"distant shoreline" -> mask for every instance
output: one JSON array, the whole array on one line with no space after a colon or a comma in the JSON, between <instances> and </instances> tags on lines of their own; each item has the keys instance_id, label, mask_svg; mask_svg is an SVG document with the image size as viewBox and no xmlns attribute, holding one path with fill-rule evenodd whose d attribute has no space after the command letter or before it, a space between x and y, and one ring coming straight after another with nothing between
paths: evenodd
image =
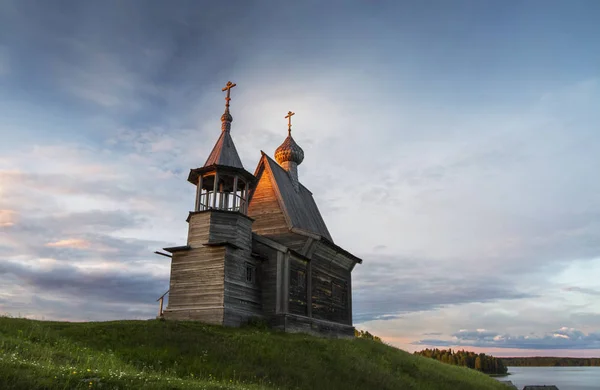
<instances>
[{"instance_id":1,"label":"distant shoreline","mask_svg":"<svg viewBox=\"0 0 600 390\"><path fill-rule=\"evenodd\" d=\"M596 367L600 366L600 358L587 358L565 357L500 357L500 358L506 366L521 367Z\"/></svg>"}]
</instances>

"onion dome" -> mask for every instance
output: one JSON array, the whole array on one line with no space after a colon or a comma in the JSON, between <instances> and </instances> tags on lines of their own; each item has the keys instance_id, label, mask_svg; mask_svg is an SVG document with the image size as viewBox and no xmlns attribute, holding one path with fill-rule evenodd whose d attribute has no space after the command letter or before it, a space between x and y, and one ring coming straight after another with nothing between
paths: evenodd
<instances>
[{"instance_id":1,"label":"onion dome","mask_svg":"<svg viewBox=\"0 0 600 390\"><path fill-rule=\"evenodd\" d=\"M297 144L292 137L290 131L287 138L284 141L275 151L275 158L278 163L282 165L286 162L294 162L299 165L301 164L304 158L304 153L303 149L299 146Z\"/></svg>"},{"instance_id":2,"label":"onion dome","mask_svg":"<svg viewBox=\"0 0 600 390\"><path fill-rule=\"evenodd\" d=\"M301 164L304 158L304 153L301 147L297 145L291 135L291 126L292 128L291 120L292 116L296 114L290 111L285 118L288 119L288 136L280 146L276 149L275 154L275 159L282 167L287 168L290 164L288 163L295 163L295 165Z\"/></svg>"}]
</instances>

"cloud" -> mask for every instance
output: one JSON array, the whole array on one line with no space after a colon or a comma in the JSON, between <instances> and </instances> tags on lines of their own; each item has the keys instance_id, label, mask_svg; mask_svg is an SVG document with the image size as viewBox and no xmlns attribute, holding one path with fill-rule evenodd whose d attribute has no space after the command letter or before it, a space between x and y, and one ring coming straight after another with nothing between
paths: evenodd
<instances>
[{"instance_id":1,"label":"cloud","mask_svg":"<svg viewBox=\"0 0 600 390\"><path fill-rule=\"evenodd\" d=\"M80 239L65 239L45 244L46 247L59 248L69 248L82 249L89 248L90 244L88 241Z\"/></svg>"},{"instance_id":2,"label":"cloud","mask_svg":"<svg viewBox=\"0 0 600 390\"><path fill-rule=\"evenodd\" d=\"M50 318L56 318L61 315L53 312L49 309L56 307L59 313L67 314L69 309L78 308L77 315L80 319L91 315L96 318L101 317L107 318L107 313L112 313L113 318L128 318L128 310L117 310L129 306L136 306L145 310L136 310L137 314L149 317L155 312L150 309L154 302L168 287L168 275L159 277L153 274L128 270L123 271L109 270L82 270L70 265L58 265L48 268L41 268L35 265L27 266L10 261L1 261L0 266L0 274L4 278L12 279L20 285L26 293L12 296L12 305L19 303L23 304L22 300L38 296L44 296L27 309L33 313L39 310ZM7 298L0 306L0 310L10 304ZM99 307L110 310L103 313L98 311ZM43 302L53 304L44 307Z\"/></svg>"},{"instance_id":3,"label":"cloud","mask_svg":"<svg viewBox=\"0 0 600 390\"><path fill-rule=\"evenodd\" d=\"M572 287L565 287L564 289L565 291L574 292L579 292L579 293L591 295L596 296L600 296L600 291L592 288L579 287L575 286L570 286Z\"/></svg>"},{"instance_id":4,"label":"cloud","mask_svg":"<svg viewBox=\"0 0 600 390\"><path fill-rule=\"evenodd\" d=\"M0 228L5 227L9 227L14 225L16 221L16 217L17 213L15 211L11 210L0 210Z\"/></svg>"},{"instance_id":5,"label":"cloud","mask_svg":"<svg viewBox=\"0 0 600 390\"><path fill-rule=\"evenodd\" d=\"M458 347L479 347L498 348L531 349L541 350L574 349L582 350L589 349L600 349L600 332L585 333L579 330L572 328L562 327L559 329L545 334L541 336L531 335L513 335L484 330L463 330L453 334L451 340L435 339L423 339L412 343L418 345Z\"/></svg>"},{"instance_id":6,"label":"cloud","mask_svg":"<svg viewBox=\"0 0 600 390\"><path fill-rule=\"evenodd\" d=\"M534 298L535 294L526 289L520 290L514 282L494 274L482 275L477 273L477 277L465 277L462 269L452 265L425 259L407 259L373 254L362 256L366 259L378 259L370 263L365 262L358 270L353 281L354 295L354 322L359 323L385 319L390 320L395 319L403 313L431 310L449 305L457 305L475 302L490 302L500 300L512 300L526 298Z\"/></svg>"}]
</instances>

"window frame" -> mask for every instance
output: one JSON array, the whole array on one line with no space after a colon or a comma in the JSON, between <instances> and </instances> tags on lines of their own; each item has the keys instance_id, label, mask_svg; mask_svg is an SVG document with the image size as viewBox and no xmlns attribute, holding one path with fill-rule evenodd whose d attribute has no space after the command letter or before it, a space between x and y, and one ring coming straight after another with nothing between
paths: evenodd
<instances>
[{"instance_id":1,"label":"window frame","mask_svg":"<svg viewBox=\"0 0 600 390\"><path fill-rule=\"evenodd\" d=\"M245 279L246 283L254 285L256 284L256 267L253 263L246 262L245 265Z\"/></svg>"}]
</instances>

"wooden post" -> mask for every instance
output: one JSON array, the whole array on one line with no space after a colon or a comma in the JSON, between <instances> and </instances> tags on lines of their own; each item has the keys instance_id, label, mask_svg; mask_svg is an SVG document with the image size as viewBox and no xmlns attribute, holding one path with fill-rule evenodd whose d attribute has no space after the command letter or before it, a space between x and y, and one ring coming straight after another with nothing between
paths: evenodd
<instances>
[{"instance_id":1,"label":"wooden post","mask_svg":"<svg viewBox=\"0 0 600 390\"><path fill-rule=\"evenodd\" d=\"M282 313L282 287L283 261L284 253L279 251L277 253L276 280L276 314Z\"/></svg>"},{"instance_id":2,"label":"wooden post","mask_svg":"<svg viewBox=\"0 0 600 390\"><path fill-rule=\"evenodd\" d=\"M218 172L215 172L214 182L213 189L213 195L212 204L212 208L216 208L216 204L218 185Z\"/></svg>"},{"instance_id":3,"label":"wooden post","mask_svg":"<svg viewBox=\"0 0 600 390\"><path fill-rule=\"evenodd\" d=\"M244 180L243 202L244 206L243 207L243 213L246 214L247 214L248 208L248 202L249 186L248 181Z\"/></svg>"},{"instance_id":4,"label":"wooden post","mask_svg":"<svg viewBox=\"0 0 600 390\"><path fill-rule=\"evenodd\" d=\"M159 310L158 317L162 317L163 315L163 304L164 296L159 299Z\"/></svg>"},{"instance_id":5,"label":"wooden post","mask_svg":"<svg viewBox=\"0 0 600 390\"><path fill-rule=\"evenodd\" d=\"M223 208L224 210L224 202L225 198L224 187L223 185L219 185L219 195L220 193L219 200L219 204L218 208L222 210Z\"/></svg>"},{"instance_id":6,"label":"wooden post","mask_svg":"<svg viewBox=\"0 0 600 390\"><path fill-rule=\"evenodd\" d=\"M238 181L238 175L234 176L233 189L233 206L232 204L233 211L237 211L236 209L236 205L238 201L237 191Z\"/></svg>"},{"instance_id":7,"label":"wooden post","mask_svg":"<svg viewBox=\"0 0 600 390\"><path fill-rule=\"evenodd\" d=\"M283 309L284 313L289 313L289 295L290 273L290 252L288 251L284 257L284 263L283 272L284 270L283 279Z\"/></svg>"},{"instance_id":8,"label":"wooden post","mask_svg":"<svg viewBox=\"0 0 600 390\"><path fill-rule=\"evenodd\" d=\"M195 211L200 211L201 200L202 192L203 179L201 175L199 175L197 188L196 203L195 207Z\"/></svg>"},{"instance_id":9,"label":"wooden post","mask_svg":"<svg viewBox=\"0 0 600 390\"><path fill-rule=\"evenodd\" d=\"M204 210L208 210L209 208L209 191L207 190L205 195L204 204Z\"/></svg>"},{"instance_id":10,"label":"wooden post","mask_svg":"<svg viewBox=\"0 0 600 390\"><path fill-rule=\"evenodd\" d=\"M352 325L353 320L352 305L352 285L351 281L352 277L351 272L348 272L347 293L348 318L348 325Z\"/></svg>"},{"instance_id":11,"label":"wooden post","mask_svg":"<svg viewBox=\"0 0 600 390\"><path fill-rule=\"evenodd\" d=\"M307 279L306 283L307 295L307 315L308 317L312 317L312 260L308 262L307 267L307 273L306 277Z\"/></svg>"}]
</instances>

